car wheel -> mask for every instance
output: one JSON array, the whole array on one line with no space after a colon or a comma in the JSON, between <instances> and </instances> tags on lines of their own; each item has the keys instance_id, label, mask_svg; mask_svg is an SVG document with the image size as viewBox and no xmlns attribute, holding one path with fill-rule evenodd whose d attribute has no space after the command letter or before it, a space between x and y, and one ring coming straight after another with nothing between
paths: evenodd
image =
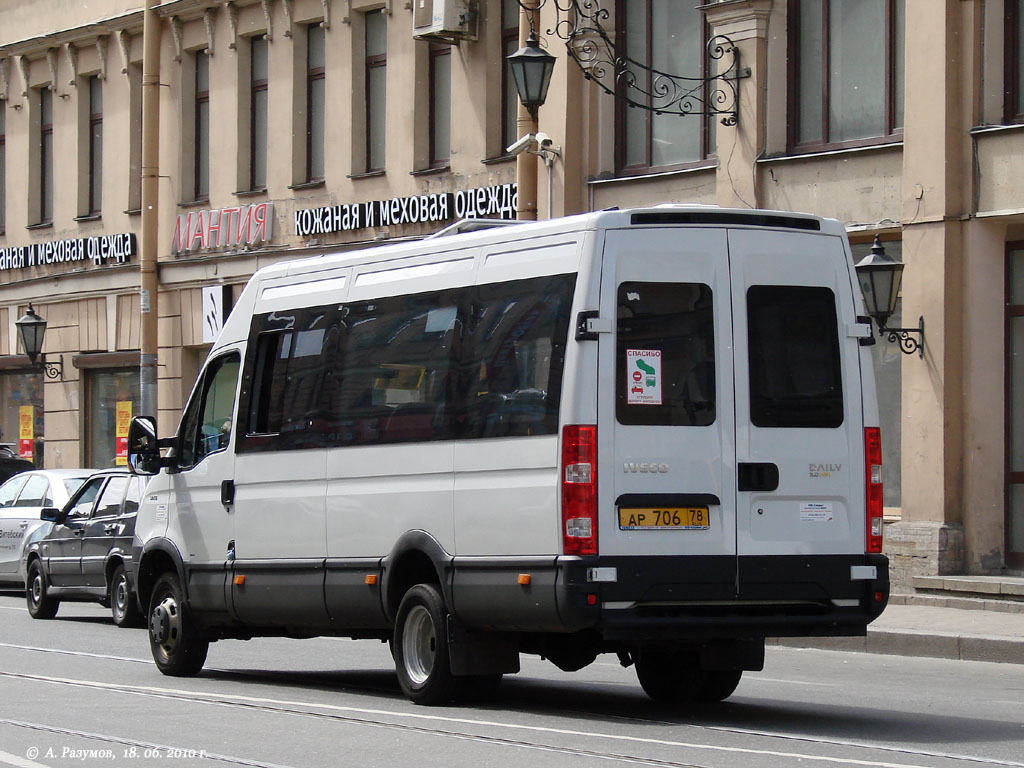
<instances>
[{"instance_id":1,"label":"car wheel","mask_svg":"<svg viewBox=\"0 0 1024 768\"><path fill-rule=\"evenodd\" d=\"M142 627L142 616L137 606L136 598L129 585L125 568L123 564L119 564L116 568L110 581L108 598L114 623L119 627Z\"/></svg>"},{"instance_id":2,"label":"car wheel","mask_svg":"<svg viewBox=\"0 0 1024 768\"><path fill-rule=\"evenodd\" d=\"M431 584L420 584L411 588L402 599L397 613L393 645L399 682L403 692L414 703L428 705L445 703L453 699L457 691L457 680L451 672L446 624L447 610L442 596L437 587Z\"/></svg>"},{"instance_id":3,"label":"car wheel","mask_svg":"<svg viewBox=\"0 0 1024 768\"><path fill-rule=\"evenodd\" d=\"M28 611L33 619L52 619L57 613L60 601L48 595L46 579L39 561L35 559L29 567L26 594Z\"/></svg>"},{"instance_id":4,"label":"car wheel","mask_svg":"<svg viewBox=\"0 0 1024 768\"><path fill-rule=\"evenodd\" d=\"M170 676L194 676L203 668L210 642L198 634L184 603L182 590L176 575L172 573L165 573L157 580L150 602L148 625L149 640L154 660L161 673Z\"/></svg>"}]
</instances>

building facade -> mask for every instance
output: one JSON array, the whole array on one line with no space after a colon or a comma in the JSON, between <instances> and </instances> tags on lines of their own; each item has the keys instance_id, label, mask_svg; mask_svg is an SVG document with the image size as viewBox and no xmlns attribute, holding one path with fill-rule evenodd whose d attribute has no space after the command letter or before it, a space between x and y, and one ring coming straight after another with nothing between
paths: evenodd
<instances>
[{"instance_id":1,"label":"building facade","mask_svg":"<svg viewBox=\"0 0 1024 768\"><path fill-rule=\"evenodd\" d=\"M534 28L557 62L537 125L561 150L548 164L506 152L520 135L517 101L503 58L519 47L526 24L513 0L372 0L173 0L155 3L160 20L158 297L152 302L140 298L143 3L42 1L0 5L0 440L45 466L105 466L123 459L123 424L139 407L140 325L144 310L159 314L158 400L160 431L172 432L210 342L248 277L265 263L429 235L463 217L512 218L517 207L535 206L541 218L604 208L682 202L806 211L842 220L859 257L879 235L888 253L906 262L900 311L889 324L925 328L923 355L905 355L884 339L874 347L886 458L887 545L897 587L911 588L916 575L1024 571L1024 198L1014 169L1024 163L1024 16L1020 0L725 0L696 8L667 0L545 0ZM48 321L45 360L63 364L52 378L31 365L18 344L14 323L30 304ZM692 95L670 103L660 101L667 82L685 82ZM518 200L523 173L537 174L537 200ZM732 64L740 77L706 81ZM707 116L694 94L725 112ZM696 80L663 81L665 73Z\"/></svg>"}]
</instances>

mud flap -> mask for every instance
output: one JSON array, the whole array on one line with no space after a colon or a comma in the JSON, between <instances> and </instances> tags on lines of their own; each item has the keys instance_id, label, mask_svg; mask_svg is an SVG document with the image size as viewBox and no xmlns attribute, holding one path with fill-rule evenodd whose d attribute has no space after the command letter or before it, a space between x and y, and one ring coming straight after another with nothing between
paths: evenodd
<instances>
[{"instance_id":1,"label":"mud flap","mask_svg":"<svg viewBox=\"0 0 1024 768\"><path fill-rule=\"evenodd\" d=\"M510 633L482 632L469 630L453 617L448 615L448 628L449 655L452 674L458 676L497 674L514 674L520 671L519 653L517 636Z\"/></svg>"}]
</instances>

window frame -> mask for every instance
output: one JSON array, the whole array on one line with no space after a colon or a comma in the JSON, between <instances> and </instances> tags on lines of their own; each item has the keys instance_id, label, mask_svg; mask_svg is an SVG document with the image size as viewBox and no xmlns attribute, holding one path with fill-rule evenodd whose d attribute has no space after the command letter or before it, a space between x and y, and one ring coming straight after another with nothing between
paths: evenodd
<instances>
[{"instance_id":1,"label":"window frame","mask_svg":"<svg viewBox=\"0 0 1024 768\"><path fill-rule=\"evenodd\" d=\"M311 66L309 39L315 29L323 38L323 51L326 59L326 33L320 22L307 25L306 82L305 161L305 183L313 183L325 180L326 80L326 62L321 66ZM314 141L314 84L321 81L325 84L321 92L321 100L319 104L320 140L317 146ZM322 172L318 175L314 174L314 151L318 159L318 163Z\"/></svg>"},{"instance_id":2,"label":"window frame","mask_svg":"<svg viewBox=\"0 0 1024 768\"><path fill-rule=\"evenodd\" d=\"M53 93L49 86L45 86L39 89L40 103L39 136L39 209L38 224L52 224L53 217ZM46 122L48 112L49 122Z\"/></svg>"},{"instance_id":3,"label":"window frame","mask_svg":"<svg viewBox=\"0 0 1024 768\"><path fill-rule=\"evenodd\" d=\"M382 147L382 157L374 157L372 136L375 127L386 132L387 54L387 22L382 8L364 13L364 83L365 107L365 173L376 173L384 171L386 166L386 139ZM385 118L382 126L375 126L373 121L375 103L371 89L371 73L377 69L384 69L384 90L382 96L385 101ZM370 55L368 51L369 45L369 36L366 32L369 26L367 22L374 14L378 14L385 26L385 49L383 54ZM374 163L379 160L379 164Z\"/></svg>"},{"instance_id":4,"label":"window frame","mask_svg":"<svg viewBox=\"0 0 1024 768\"><path fill-rule=\"evenodd\" d=\"M249 191L262 191L266 189L267 183L268 136L269 116L269 46L265 35L255 35L249 39L250 50L249 75ZM256 48L261 44L264 49L265 65L267 69L266 77L259 80L256 76ZM256 116L260 107L259 100L262 94L265 98L263 105L263 118L262 131ZM259 177L260 160L262 160L262 178Z\"/></svg>"},{"instance_id":5,"label":"window frame","mask_svg":"<svg viewBox=\"0 0 1024 768\"><path fill-rule=\"evenodd\" d=\"M428 71L429 93L428 97L429 129L428 149L429 155L429 168L440 169L449 167L451 152L451 96L452 44L430 41L428 45ZM448 115L441 115L438 109L439 83L438 58L448 57ZM440 147L438 140L442 120L447 120L447 131L449 139L447 147Z\"/></svg>"},{"instance_id":6,"label":"window frame","mask_svg":"<svg viewBox=\"0 0 1024 768\"><path fill-rule=\"evenodd\" d=\"M103 82L97 74L87 78L89 95L88 132L89 149L88 154L88 175L87 212L89 216L100 215L102 208L102 176L103 112L102 104L103 92ZM99 89L99 99L97 100L94 88ZM97 149L97 139L100 144Z\"/></svg>"},{"instance_id":7,"label":"window frame","mask_svg":"<svg viewBox=\"0 0 1024 768\"><path fill-rule=\"evenodd\" d=\"M210 115L209 66L209 54L205 50L194 51L193 115L193 140L192 144L193 160L192 176L193 186L193 202L205 202L209 200L209 160L210 141L209 120ZM200 90L200 61L205 61L206 86L205 90ZM206 152L201 151L205 144ZM200 141L202 136L206 141Z\"/></svg>"},{"instance_id":8,"label":"window frame","mask_svg":"<svg viewBox=\"0 0 1024 768\"><path fill-rule=\"evenodd\" d=\"M653 119L656 115L652 110L629 106L624 100L616 97L615 126L615 163L616 173L621 176L632 176L694 168L705 167L715 155L712 147L711 134L714 116L701 116L677 117L674 119L700 119L699 157L693 160L661 165L653 165ZM627 165L626 158L628 127L627 115L639 110L644 118L645 162ZM633 0L646 3L645 49L642 57L633 56L634 60L641 62L648 69L642 70L650 76L653 51L652 0ZM617 55L622 56L632 55L627 47L626 0L616 0L616 25ZM698 74L680 73L688 77L707 77L711 70L711 60L707 53L707 44L711 37L711 29L705 15L701 13L702 26L701 37L701 68ZM625 81L619 77L616 89L618 96L624 95ZM705 84L702 97L706 102L712 86ZM649 91L649 83L645 88Z\"/></svg>"},{"instance_id":9,"label":"window frame","mask_svg":"<svg viewBox=\"0 0 1024 768\"><path fill-rule=\"evenodd\" d=\"M822 120L820 140L801 142L799 138L800 130L799 98L801 87L799 74L801 29L800 20L800 0L787 0L788 36L787 79L788 85L787 102L787 145L789 154L806 154L837 149L873 146L903 142L904 127L895 127L896 101L895 68L895 54L898 48L896 36L895 12L897 0L885 0L885 96L884 133L879 136L837 141L831 141L829 137L830 88L829 77L831 54L829 27L832 0L822 0L822 63L821 76Z\"/></svg>"}]
</instances>

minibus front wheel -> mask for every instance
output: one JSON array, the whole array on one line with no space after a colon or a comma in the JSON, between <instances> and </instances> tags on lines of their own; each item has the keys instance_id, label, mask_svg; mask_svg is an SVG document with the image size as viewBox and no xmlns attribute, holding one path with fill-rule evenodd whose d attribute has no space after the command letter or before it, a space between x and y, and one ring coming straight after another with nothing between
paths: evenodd
<instances>
[{"instance_id":1,"label":"minibus front wheel","mask_svg":"<svg viewBox=\"0 0 1024 768\"><path fill-rule=\"evenodd\" d=\"M457 681L451 670L446 618L448 613L444 600L436 584L419 584L407 590L397 612L392 646L400 685L406 697L417 704L430 705L446 703L455 697L457 690Z\"/></svg>"},{"instance_id":2,"label":"minibus front wheel","mask_svg":"<svg viewBox=\"0 0 1024 768\"><path fill-rule=\"evenodd\" d=\"M157 579L151 596L148 623L148 633L154 661L162 673L169 676L184 677L197 675L204 665L210 642L199 635L184 604L183 592L176 574L167 572Z\"/></svg>"}]
</instances>

